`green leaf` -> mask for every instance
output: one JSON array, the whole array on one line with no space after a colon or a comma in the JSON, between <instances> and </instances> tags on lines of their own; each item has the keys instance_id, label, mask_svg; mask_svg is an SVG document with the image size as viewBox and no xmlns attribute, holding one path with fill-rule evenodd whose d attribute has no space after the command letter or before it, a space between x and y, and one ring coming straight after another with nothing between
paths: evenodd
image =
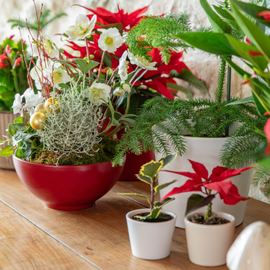
<instances>
[{"instance_id":1,"label":"green leaf","mask_svg":"<svg viewBox=\"0 0 270 270\"><path fill-rule=\"evenodd\" d=\"M0 155L0 156L4 157L11 156L13 154L14 150L13 148L12 150L13 145L9 145L5 147L1 150Z\"/></svg>"},{"instance_id":2,"label":"green leaf","mask_svg":"<svg viewBox=\"0 0 270 270\"><path fill-rule=\"evenodd\" d=\"M135 217L142 220L152 220L156 219L159 215L161 210L160 208L156 208L154 207L149 215L145 216L136 215Z\"/></svg>"},{"instance_id":3,"label":"green leaf","mask_svg":"<svg viewBox=\"0 0 270 270\"><path fill-rule=\"evenodd\" d=\"M8 127L8 131L11 136L14 136L18 130L24 127L24 124L9 124Z\"/></svg>"},{"instance_id":4,"label":"green leaf","mask_svg":"<svg viewBox=\"0 0 270 270\"><path fill-rule=\"evenodd\" d=\"M112 118L113 127L114 126L120 126L120 122L118 121L114 118Z\"/></svg>"},{"instance_id":5,"label":"green leaf","mask_svg":"<svg viewBox=\"0 0 270 270\"><path fill-rule=\"evenodd\" d=\"M167 88L176 90L181 92L185 94L188 99L191 100L193 99L193 96L190 90L187 89L182 86L172 83L168 83L167 86Z\"/></svg>"},{"instance_id":6,"label":"green leaf","mask_svg":"<svg viewBox=\"0 0 270 270\"><path fill-rule=\"evenodd\" d=\"M149 177L141 174L136 174L136 177L140 180L151 185L152 181L153 180Z\"/></svg>"},{"instance_id":7,"label":"green leaf","mask_svg":"<svg viewBox=\"0 0 270 270\"><path fill-rule=\"evenodd\" d=\"M161 190L165 188L173 183L174 183L179 180L176 179L170 182L165 183L157 186L154 188L155 194L156 194Z\"/></svg>"},{"instance_id":8,"label":"green leaf","mask_svg":"<svg viewBox=\"0 0 270 270\"><path fill-rule=\"evenodd\" d=\"M84 72L86 72L94 68L99 65L99 63L95 61L89 61L86 67L86 71Z\"/></svg>"},{"instance_id":9,"label":"green leaf","mask_svg":"<svg viewBox=\"0 0 270 270\"><path fill-rule=\"evenodd\" d=\"M243 1L233 1L236 7L237 7L243 11L247 14L254 18L259 22L269 27L270 27L270 22L263 19L263 17L259 16L257 16L258 13L262 11L270 11L270 9L269 9L264 6L260 6L255 4L242 2Z\"/></svg>"},{"instance_id":10,"label":"green leaf","mask_svg":"<svg viewBox=\"0 0 270 270\"><path fill-rule=\"evenodd\" d=\"M0 111L9 111L9 109L6 105L4 101L1 99L0 100Z\"/></svg>"},{"instance_id":11,"label":"green leaf","mask_svg":"<svg viewBox=\"0 0 270 270\"><path fill-rule=\"evenodd\" d=\"M248 96L250 97L243 98L229 103L225 106L235 105L248 103L253 102L254 104L254 101L253 96Z\"/></svg>"},{"instance_id":12,"label":"green leaf","mask_svg":"<svg viewBox=\"0 0 270 270\"><path fill-rule=\"evenodd\" d=\"M235 19L242 31L257 48L264 54L267 59L268 62L270 62L270 38L256 25L254 23L239 12L236 5L237 1L235 0L230 0L231 4L231 7L233 11L231 14Z\"/></svg>"},{"instance_id":13,"label":"green leaf","mask_svg":"<svg viewBox=\"0 0 270 270\"><path fill-rule=\"evenodd\" d=\"M159 208L163 207L164 205L176 199L174 198L169 197L165 199L160 202L156 201L154 204L155 209L156 207Z\"/></svg>"},{"instance_id":14,"label":"green leaf","mask_svg":"<svg viewBox=\"0 0 270 270\"><path fill-rule=\"evenodd\" d=\"M14 124L23 124L23 117L21 116L15 119L14 118L14 122L13 120Z\"/></svg>"},{"instance_id":15,"label":"green leaf","mask_svg":"<svg viewBox=\"0 0 270 270\"><path fill-rule=\"evenodd\" d=\"M151 160L151 161L143 165L142 166L140 170L140 174L148 177L152 179L153 178L154 178L162 167L163 163L163 161L157 161Z\"/></svg>"},{"instance_id":16,"label":"green leaf","mask_svg":"<svg viewBox=\"0 0 270 270\"><path fill-rule=\"evenodd\" d=\"M262 56L261 55L255 56L251 56L249 53L250 51L259 52L257 48L255 46L246 44L231 36L227 34L225 34L229 41L231 45L239 55L243 58L247 60L251 63L256 67L262 70L263 70L267 67L267 63L266 59Z\"/></svg>"},{"instance_id":17,"label":"green leaf","mask_svg":"<svg viewBox=\"0 0 270 270\"><path fill-rule=\"evenodd\" d=\"M213 10L206 0L200 0L200 3L203 8L205 11L212 26L215 32L224 33L222 32L229 33L231 32L231 28L228 23L227 23L220 18Z\"/></svg>"},{"instance_id":18,"label":"green leaf","mask_svg":"<svg viewBox=\"0 0 270 270\"><path fill-rule=\"evenodd\" d=\"M32 151L31 147L29 147L25 149L17 149L15 152L15 156L21 159L24 159L29 160L30 154L31 156Z\"/></svg>"},{"instance_id":19,"label":"green leaf","mask_svg":"<svg viewBox=\"0 0 270 270\"><path fill-rule=\"evenodd\" d=\"M83 59L77 58L73 59L70 59L74 62L75 62L82 71L83 72L85 73L86 71L87 62Z\"/></svg>"},{"instance_id":20,"label":"green leaf","mask_svg":"<svg viewBox=\"0 0 270 270\"><path fill-rule=\"evenodd\" d=\"M226 56L234 55L239 56L237 53L233 48L227 39L224 34L219 33L207 32L195 32L191 33L180 33L176 35L172 35L176 38L180 39L189 44L197 48L207 52L219 55L228 55Z\"/></svg>"},{"instance_id":21,"label":"green leaf","mask_svg":"<svg viewBox=\"0 0 270 270\"><path fill-rule=\"evenodd\" d=\"M187 69L184 68L181 73L178 73L174 70L171 71L170 74L173 77L175 77L183 80L188 82L194 86L201 91L209 94L208 90L205 86L203 82L199 80L196 76Z\"/></svg>"},{"instance_id":22,"label":"green leaf","mask_svg":"<svg viewBox=\"0 0 270 270\"><path fill-rule=\"evenodd\" d=\"M177 153L171 153L173 154L169 154L164 157L163 157L158 160L158 162L162 162L162 166L161 169L162 169L172 162L177 156Z\"/></svg>"},{"instance_id":23,"label":"green leaf","mask_svg":"<svg viewBox=\"0 0 270 270\"><path fill-rule=\"evenodd\" d=\"M141 198L146 199L150 205L150 203L149 198L145 195L141 194L133 193L117 193L124 196L129 196Z\"/></svg>"},{"instance_id":24,"label":"green leaf","mask_svg":"<svg viewBox=\"0 0 270 270\"><path fill-rule=\"evenodd\" d=\"M205 197L198 194L192 194L188 199L187 204L186 211L185 215L188 215L189 213L198 209L209 204L215 197L215 195L212 195Z\"/></svg>"}]
</instances>

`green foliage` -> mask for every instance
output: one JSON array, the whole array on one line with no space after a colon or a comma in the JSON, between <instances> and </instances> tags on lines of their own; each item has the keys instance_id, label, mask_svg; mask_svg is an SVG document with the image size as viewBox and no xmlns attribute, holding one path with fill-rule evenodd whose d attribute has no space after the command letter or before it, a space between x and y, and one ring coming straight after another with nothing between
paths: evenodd
<instances>
[{"instance_id":1,"label":"green foliage","mask_svg":"<svg viewBox=\"0 0 270 270\"><path fill-rule=\"evenodd\" d=\"M162 206L175 199L169 197L165 199L160 202L155 200L155 195L161 190L169 185L173 183L178 180L172 181L168 183L160 185L157 184L158 175L159 171L165 167L173 161L176 157L178 153L173 153L175 154L170 154L162 158L157 161L151 161L143 165L140 170L139 174L136 175L138 179L150 185L151 187L151 195L149 199L146 195L134 193L120 193L120 195L137 197L146 199L149 203L151 212L147 215L137 215L133 218L140 220L144 220L151 221L158 219L161 215L160 213Z\"/></svg>"},{"instance_id":2,"label":"green foliage","mask_svg":"<svg viewBox=\"0 0 270 270\"><path fill-rule=\"evenodd\" d=\"M0 151L0 156L10 156L14 153L16 157L27 160L29 160L32 154L34 154L38 149L42 149L42 145L39 140L38 132L28 125L24 125L22 121L22 117L18 117L20 118L15 119L13 124L9 124L8 129L9 134L12 136L12 139L6 138L8 139L0 144L8 143L9 144Z\"/></svg>"},{"instance_id":3,"label":"green foliage","mask_svg":"<svg viewBox=\"0 0 270 270\"><path fill-rule=\"evenodd\" d=\"M184 134L194 137L225 137L226 127L231 127L235 124L239 125L235 132L224 149L224 157L221 162L228 167L235 166L251 159L248 154L254 153L263 137L255 131L262 128L268 118L259 115L254 104L239 104L232 106L226 106L232 102L236 101L236 98L229 101L223 101L220 103L206 99L199 99L190 101L181 99L169 100L157 97L146 102L139 114L134 125L128 129L117 147L118 152L114 159L115 163L120 162L122 156L128 151L139 154L150 149L168 154L173 151L177 151L181 155L186 151ZM239 146L234 153L234 142L236 145L239 141ZM240 140L243 140L241 145Z\"/></svg>"},{"instance_id":4,"label":"green foliage","mask_svg":"<svg viewBox=\"0 0 270 270\"><path fill-rule=\"evenodd\" d=\"M9 19L8 22L12 24L11 27L12 28L16 27L25 28L29 27L32 30L38 31L38 27L42 29L43 29L51 23L59 18L64 17L62 16L67 16L67 14L63 12L58 13L50 17L51 13L51 10L46 8L44 8L40 17L39 22L36 19L36 21L32 23L28 21L27 24L25 21L14 19Z\"/></svg>"},{"instance_id":5,"label":"green foliage","mask_svg":"<svg viewBox=\"0 0 270 270\"><path fill-rule=\"evenodd\" d=\"M164 62L168 64L170 57L170 51L179 47L184 48L188 47L186 43L182 42L176 42L172 39L172 35L176 34L180 32L182 33L191 32L190 27L188 19L186 14L182 14L175 16L169 14L164 17L150 16L144 19L135 27L130 31L127 37L127 43L129 47L131 52L135 55L141 55L145 56L151 50L150 47L161 48L161 55Z\"/></svg>"}]
</instances>

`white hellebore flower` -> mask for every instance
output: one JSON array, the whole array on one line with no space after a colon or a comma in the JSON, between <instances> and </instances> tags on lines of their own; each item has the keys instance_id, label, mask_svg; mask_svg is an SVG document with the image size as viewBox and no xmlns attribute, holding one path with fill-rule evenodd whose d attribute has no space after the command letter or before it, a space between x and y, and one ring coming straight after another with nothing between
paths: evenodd
<instances>
[{"instance_id":1,"label":"white hellebore flower","mask_svg":"<svg viewBox=\"0 0 270 270\"><path fill-rule=\"evenodd\" d=\"M94 82L89 89L89 93L88 96L89 98L94 100L97 105L101 105L103 102L107 102L111 89L111 87L105 84L101 83Z\"/></svg>"},{"instance_id":2,"label":"white hellebore flower","mask_svg":"<svg viewBox=\"0 0 270 270\"><path fill-rule=\"evenodd\" d=\"M18 92L15 96L15 97L12 108L13 108L13 113L15 114L20 113L22 116L23 110L22 98Z\"/></svg>"},{"instance_id":3,"label":"white hellebore flower","mask_svg":"<svg viewBox=\"0 0 270 270\"><path fill-rule=\"evenodd\" d=\"M129 52L125 51L119 60L119 72L120 78L123 84L124 81L125 83L125 81L128 77L127 71L128 69L128 63L130 62L126 61L126 60L128 53Z\"/></svg>"},{"instance_id":4,"label":"white hellebore flower","mask_svg":"<svg viewBox=\"0 0 270 270\"><path fill-rule=\"evenodd\" d=\"M37 49L37 44L34 42L31 43L31 44L27 46L27 52L34 57L39 56L38 47Z\"/></svg>"},{"instance_id":5,"label":"white hellebore flower","mask_svg":"<svg viewBox=\"0 0 270 270\"><path fill-rule=\"evenodd\" d=\"M56 58L59 57L59 51L57 47L49 37L45 35L44 35L40 37L41 41L41 42L45 51L48 55L48 56L52 58Z\"/></svg>"},{"instance_id":6,"label":"white hellebore flower","mask_svg":"<svg viewBox=\"0 0 270 270\"><path fill-rule=\"evenodd\" d=\"M90 22L89 18L85 15L80 14L76 17L75 24L75 25L70 26L66 31L65 33L69 36L69 40L73 41L77 41L86 37L90 35L95 25L97 17L94 14Z\"/></svg>"},{"instance_id":7,"label":"white hellebore flower","mask_svg":"<svg viewBox=\"0 0 270 270\"><path fill-rule=\"evenodd\" d=\"M44 75L53 86L57 88L60 83L65 83L70 81L71 79L66 70L52 66L50 66L44 70Z\"/></svg>"},{"instance_id":8,"label":"white hellebore flower","mask_svg":"<svg viewBox=\"0 0 270 270\"><path fill-rule=\"evenodd\" d=\"M29 111L29 112L31 116L34 112L34 107L43 102L43 98L41 92L38 92L38 94L35 94L33 89L32 88L28 88L24 93L23 95L25 98L25 106L24 104L23 109Z\"/></svg>"},{"instance_id":9,"label":"white hellebore flower","mask_svg":"<svg viewBox=\"0 0 270 270\"><path fill-rule=\"evenodd\" d=\"M124 89L123 89L119 87L115 89L113 93L113 94L117 96L122 97L125 93Z\"/></svg>"},{"instance_id":10,"label":"white hellebore flower","mask_svg":"<svg viewBox=\"0 0 270 270\"><path fill-rule=\"evenodd\" d=\"M131 88L129 84L127 84L127 83L122 86L122 87L125 92L130 93L131 92Z\"/></svg>"},{"instance_id":11,"label":"white hellebore flower","mask_svg":"<svg viewBox=\"0 0 270 270\"><path fill-rule=\"evenodd\" d=\"M155 68L154 66L155 66L157 62L150 62L142 56L134 56L134 54L133 54L129 51L128 50L128 54L131 64L134 64L143 69L150 70L157 70L156 66Z\"/></svg>"},{"instance_id":12,"label":"white hellebore flower","mask_svg":"<svg viewBox=\"0 0 270 270\"><path fill-rule=\"evenodd\" d=\"M101 34L99 39L98 42L99 47L104 51L106 51L110 53L114 53L123 43L123 39L120 33L117 28L113 27L115 28L110 28L106 30Z\"/></svg>"}]
</instances>

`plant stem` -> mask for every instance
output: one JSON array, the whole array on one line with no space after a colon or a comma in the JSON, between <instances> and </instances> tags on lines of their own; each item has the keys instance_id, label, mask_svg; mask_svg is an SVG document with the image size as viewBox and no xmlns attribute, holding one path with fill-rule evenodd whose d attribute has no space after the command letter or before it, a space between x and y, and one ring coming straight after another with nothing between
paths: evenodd
<instances>
[{"instance_id":1,"label":"plant stem","mask_svg":"<svg viewBox=\"0 0 270 270\"><path fill-rule=\"evenodd\" d=\"M88 64L90 61L90 56L88 44L87 37L85 37L86 46L86 50L87 54ZM91 78L91 70L88 71L89 77L90 78ZM91 86L92 83L90 79L89 78L89 85Z\"/></svg>"},{"instance_id":2,"label":"plant stem","mask_svg":"<svg viewBox=\"0 0 270 270\"><path fill-rule=\"evenodd\" d=\"M103 51L103 52L100 64L98 74L97 82L99 82L102 68L103 63L105 55L105 51Z\"/></svg>"},{"instance_id":3,"label":"plant stem","mask_svg":"<svg viewBox=\"0 0 270 270\"><path fill-rule=\"evenodd\" d=\"M205 220L211 217L213 213L212 212L212 202L210 202L207 206L207 212L204 217Z\"/></svg>"},{"instance_id":4,"label":"plant stem","mask_svg":"<svg viewBox=\"0 0 270 270\"><path fill-rule=\"evenodd\" d=\"M155 181L153 177L151 180L151 191L150 206L150 207L151 212L154 206L154 187Z\"/></svg>"}]
</instances>

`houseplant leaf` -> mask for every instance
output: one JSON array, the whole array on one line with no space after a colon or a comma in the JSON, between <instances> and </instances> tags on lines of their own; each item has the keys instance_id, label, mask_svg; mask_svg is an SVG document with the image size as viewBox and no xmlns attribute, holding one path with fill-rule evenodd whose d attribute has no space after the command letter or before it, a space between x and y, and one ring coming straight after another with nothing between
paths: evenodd
<instances>
[{"instance_id":1,"label":"houseplant leaf","mask_svg":"<svg viewBox=\"0 0 270 270\"><path fill-rule=\"evenodd\" d=\"M211 195L207 197L205 197L201 195L197 194L192 194L188 199L187 204L186 211L185 215L188 215L189 213L198 209L209 204L215 197L215 195Z\"/></svg>"}]
</instances>

